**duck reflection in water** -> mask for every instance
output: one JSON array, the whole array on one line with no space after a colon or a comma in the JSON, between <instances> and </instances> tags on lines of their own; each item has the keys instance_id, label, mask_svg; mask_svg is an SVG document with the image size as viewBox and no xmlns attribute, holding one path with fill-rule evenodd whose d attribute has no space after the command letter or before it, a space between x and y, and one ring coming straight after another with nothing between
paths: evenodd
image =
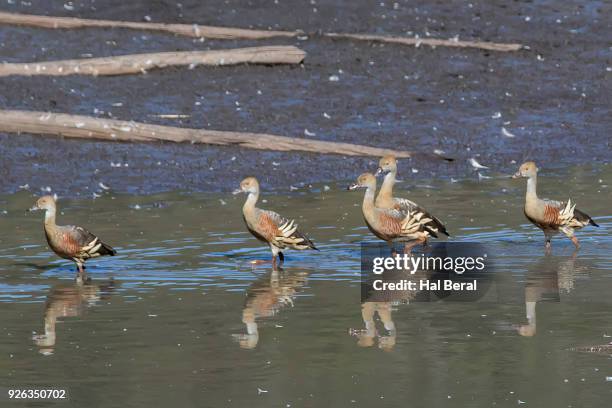
<instances>
[{"instance_id":1,"label":"duck reflection in water","mask_svg":"<svg viewBox=\"0 0 612 408\"><path fill-rule=\"evenodd\" d=\"M103 284L93 284L90 279L84 279L77 279L73 285L58 285L52 288L47 300L45 307L44 320L44 334L36 334L32 337L34 342L39 348L39 352L44 355L49 355L54 353L56 342L56 325L60 318L81 316L83 312L87 307L92 306L101 300L108 299L115 287L113 279Z\"/></svg>"},{"instance_id":2,"label":"duck reflection in water","mask_svg":"<svg viewBox=\"0 0 612 408\"><path fill-rule=\"evenodd\" d=\"M391 351L394 347L396 343L397 332L392 317L393 306L392 302L365 302L361 304L362 316L365 328L362 330L350 329L349 333L358 339L357 344L361 347L371 347L375 345L377 338L379 348L385 351ZM386 335L380 335L376 327L375 316L377 313L386 331Z\"/></svg>"},{"instance_id":3,"label":"duck reflection in water","mask_svg":"<svg viewBox=\"0 0 612 408\"><path fill-rule=\"evenodd\" d=\"M242 314L242 320L246 327L247 334L236 334L234 336L238 341L241 348L248 349L252 349L257 346L259 339L258 319L271 317L276 315L283 308L287 306L293 307L295 298L302 288L306 285L308 275L305 271L295 272L291 272L280 269L274 269L262 277L249 286L246 292L246 299Z\"/></svg>"},{"instance_id":4,"label":"duck reflection in water","mask_svg":"<svg viewBox=\"0 0 612 408\"><path fill-rule=\"evenodd\" d=\"M362 281L361 287L362 293L361 313L364 325L364 329L349 329L349 335L357 337L357 344L361 347L373 347L378 340L378 347L384 351L392 351L396 343L397 331L392 315L394 308L399 305L406 305L418 299L422 300L429 295L420 290L398 290L392 291L374 290L373 281ZM405 270L393 269L387 269L383 274L371 279L382 279L388 283L399 283L403 281L412 281L418 286L418 281L428 279L432 274L428 271L419 269L411 273ZM386 334L382 334L377 330L375 319L377 313Z\"/></svg>"},{"instance_id":5,"label":"duck reflection in water","mask_svg":"<svg viewBox=\"0 0 612 408\"><path fill-rule=\"evenodd\" d=\"M576 268L576 251L570 258L555 256L548 254L544 256L530 268L527 274L524 291L526 316L527 323L514 326L520 336L531 337L536 335L537 330L536 307L537 303L542 302L560 302L560 291L570 293L574 288L575 281L577 274L587 269L583 267Z\"/></svg>"}]
</instances>

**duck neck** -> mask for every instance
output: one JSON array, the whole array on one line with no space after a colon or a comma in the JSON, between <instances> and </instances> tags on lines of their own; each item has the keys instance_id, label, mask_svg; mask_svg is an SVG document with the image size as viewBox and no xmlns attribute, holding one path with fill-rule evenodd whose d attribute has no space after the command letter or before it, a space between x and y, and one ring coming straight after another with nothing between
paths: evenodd
<instances>
[{"instance_id":1,"label":"duck neck","mask_svg":"<svg viewBox=\"0 0 612 408\"><path fill-rule=\"evenodd\" d=\"M362 207L364 214L368 213L374 208L375 188L369 187L367 187L364 197Z\"/></svg>"},{"instance_id":2,"label":"duck neck","mask_svg":"<svg viewBox=\"0 0 612 408\"><path fill-rule=\"evenodd\" d=\"M44 223L46 227L55 227L56 223L56 209L54 208L48 208L50 209L46 209Z\"/></svg>"},{"instance_id":3,"label":"duck neck","mask_svg":"<svg viewBox=\"0 0 612 408\"><path fill-rule=\"evenodd\" d=\"M392 204L393 196L393 188L396 181L396 176L397 170L393 170L385 175L381 188L378 195L377 202L380 206L387 207Z\"/></svg>"},{"instance_id":4,"label":"duck neck","mask_svg":"<svg viewBox=\"0 0 612 408\"><path fill-rule=\"evenodd\" d=\"M243 206L243 212L245 213L253 211L255 208L255 204L257 203L259 195L259 191L255 193L249 193L245 202Z\"/></svg>"},{"instance_id":5,"label":"duck neck","mask_svg":"<svg viewBox=\"0 0 612 408\"><path fill-rule=\"evenodd\" d=\"M527 183L526 201L534 200L537 200L537 194L536 190L537 184L537 176L533 176L528 178Z\"/></svg>"}]
</instances>

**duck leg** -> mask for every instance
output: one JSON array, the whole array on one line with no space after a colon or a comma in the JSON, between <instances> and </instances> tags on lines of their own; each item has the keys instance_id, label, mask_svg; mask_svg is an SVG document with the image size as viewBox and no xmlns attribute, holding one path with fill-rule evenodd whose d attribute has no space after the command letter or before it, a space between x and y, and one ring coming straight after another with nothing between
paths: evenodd
<instances>
[{"instance_id":1,"label":"duck leg","mask_svg":"<svg viewBox=\"0 0 612 408\"><path fill-rule=\"evenodd\" d=\"M413 248L421 244L425 246L427 245L427 239L425 238L420 238L406 243L404 249L404 253L407 254L411 254L412 248Z\"/></svg>"},{"instance_id":2,"label":"duck leg","mask_svg":"<svg viewBox=\"0 0 612 408\"><path fill-rule=\"evenodd\" d=\"M76 281L77 285L81 285L85 283L86 281L86 275L83 264L79 262L77 262L77 272Z\"/></svg>"},{"instance_id":3,"label":"duck leg","mask_svg":"<svg viewBox=\"0 0 612 408\"><path fill-rule=\"evenodd\" d=\"M561 231L571 240L574 245L576 250L580 249L580 245L578 239L575 237L573 228L569 227L564 227L566 228L561 228Z\"/></svg>"},{"instance_id":4,"label":"duck leg","mask_svg":"<svg viewBox=\"0 0 612 408\"><path fill-rule=\"evenodd\" d=\"M412 248L413 248L421 243L418 241L414 240L416 241L411 241L405 244L404 249L404 254L411 254Z\"/></svg>"},{"instance_id":5,"label":"duck leg","mask_svg":"<svg viewBox=\"0 0 612 408\"><path fill-rule=\"evenodd\" d=\"M575 248L577 251L580 247L580 245L578 240L575 236L571 236L570 239L575 246Z\"/></svg>"},{"instance_id":6,"label":"duck leg","mask_svg":"<svg viewBox=\"0 0 612 408\"><path fill-rule=\"evenodd\" d=\"M283 253L282 252L278 252L279 266L282 266L284 264L284 260L285 258Z\"/></svg>"},{"instance_id":7,"label":"duck leg","mask_svg":"<svg viewBox=\"0 0 612 408\"><path fill-rule=\"evenodd\" d=\"M433 249L432 245L431 247L429 241L426 236L423 241L422 244L423 252L426 253L431 252Z\"/></svg>"},{"instance_id":8,"label":"duck leg","mask_svg":"<svg viewBox=\"0 0 612 408\"><path fill-rule=\"evenodd\" d=\"M272 260L273 270L275 270L284 263L284 255L280 250L278 247L271 245L272 256Z\"/></svg>"},{"instance_id":9,"label":"duck leg","mask_svg":"<svg viewBox=\"0 0 612 408\"><path fill-rule=\"evenodd\" d=\"M545 237L545 250L546 254L550 254L552 246L551 243L552 235L549 231L548 233L545 229L544 233Z\"/></svg>"},{"instance_id":10,"label":"duck leg","mask_svg":"<svg viewBox=\"0 0 612 408\"><path fill-rule=\"evenodd\" d=\"M250 261L250 264L254 266L263 264L267 264L275 261L274 260L274 259L270 260L256 260Z\"/></svg>"},{"instance_id":11,"label":"duck leg","mask_svg":"<svg viewBox=\"0 0 612 408\"><path fill-rule=\"evenodd\" d=\"M282 267L284 263L284 256L281 252L278 256L274 256L272 260L272 268L273 272L274 272L281 270L282 272Z\"/></svg>"},{"instance_id":12,"label":"duck leg","mask_svg":"<svg viewBox=\"0 0 612 408\"><path fill-rule=\"evenodd\" d=\"M277 253L274 248L275 247L270 246L271 248L272 254L272 258L269 260L260 259L256 260L250 261L250 264L253 266L270 263L274 264L273 265L273 267L276 263L276 257Z\"/></svg>"}]
</instances>

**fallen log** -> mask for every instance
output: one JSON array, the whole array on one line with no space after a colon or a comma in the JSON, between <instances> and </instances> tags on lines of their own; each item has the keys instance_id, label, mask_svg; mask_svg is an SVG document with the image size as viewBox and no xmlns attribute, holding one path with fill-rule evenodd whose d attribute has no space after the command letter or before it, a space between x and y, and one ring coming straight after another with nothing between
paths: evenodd
<instances>
[{"instance_id":1,"label":"fallen log","mask_svg":"<svg viewBox=\"0 0 612 408\"><path fill-rule=\"evenodd\" d=\"M0 12L0 24L18 25L43 28L62 29L91 28L123 28L163 32L190 37L216 39L267 39L275 37L294 37L305 34L299 30L291 31L275 31L208 26L195 24L174 24L143 22L134 22L88 19L68 17L57 17ZM473 48L504 52L515 51L525 48L522 44L510 43L498 43L479 41L390 36L362 34L325 33L321 34L327 37L362 41L373 41L408 45L412 46L427 45L431 46Z\"/></svg>"},{"instance_id":2,"label":"fallen log","mask_svg":"<svg viewBox=\"0 0 612 408\"><path fill-rule=\"evenodd\" d=\"M137 54L97 58L92 58L39 62L17 63L0 63L0 76L19 75L27 76L42 75L51 76L84 75L103 76L142 73L155 69L177 66L187 66L194 67L199 65L212 66L225 66L241 64L299 64L304 60L306 53L297 47L291 46L265 46L259 47L204 51L170 52Z\"/></svg>"},{"instance_id":3,"label":"fallen log","mask_svg":"<svg viewBox=\"0 0 612 408\"><path fill-rule=\"evenodd\" d=\"M86 116L53 113L36 111L0 110L0 132L56 135L72 138L93 139L132 142L148 142L165 141L181 143L194 143L216 145L233 145L251 149L282 151L296 151L353 156L371 156L378 157L390 154L403 158L411 157L413 152L372 147L368 146L309 139L279 136L267 134L249 133L171 127L127 121L97 118Z\"/></svg>"},{"instance_id":4,"label":"fallen log","mask_svg":"<svg viewBox=\"0 0 612 408\"><path fill-rule=\"evenodd\" d=\"M421 45L427 45L433 47L441 46L446 47L473 48L495 51L507 52L512 51L517 51L525 48L523 45L515 43L500 43L477 41L461 40L453 38L449 39L422 38L418 37L407 37L387 36L363 34L326 33L325 33L324 36L332 38L357 40L377 42L391 43L408 45L417 47Z\"/></svg>"},{"instance_id":5,"label":"fallen log","mask_svg":"<svg viewBox=\"0 0 612 408\"><path fill-rule=\"evenodd\" d=\"M62 29L91 28L123 28L140 30L164 32L189 37L215 39L267 39L277 37L294 37L302 33L296 31L283 31L263 30L228 28L194 24L174 24L143 22L132 22L76 18L70 17L57 17L0 12L0 24L18 25L43 28Z\"/></svg>"},{"instance_id":6,"label":"fallen log","mask_svg":"<svg viewBox=\"0 0 612 408\"><path fill-rule=\"evenodd\" d=\"M595 353L612 354L612 343L592 346L576 347L568 349L571 351L574 351L590 353Z\"/></svg>"}]
</instances>

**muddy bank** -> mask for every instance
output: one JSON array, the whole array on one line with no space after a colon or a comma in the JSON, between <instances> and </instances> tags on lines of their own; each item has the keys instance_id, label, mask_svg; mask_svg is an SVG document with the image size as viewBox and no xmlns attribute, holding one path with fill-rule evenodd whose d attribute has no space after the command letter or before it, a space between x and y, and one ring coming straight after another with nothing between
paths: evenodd
<instances>
[{"instance_id":1,"label":"muddy bank","mask_svg":"<svg viewBox=\"0 0 612 408\"><path fill-rule=\"evenodd\" d=\"M249 28L295 29L386 34L412 34L527 43L532 50L513 53L496 53L472 50L416 48L333 40L311 35L308 40L276 39L264 43L297 45L309 53L303 67L272 67L250 66L167 70L129 77L0 78L0 104L1 108L41 110L108 117L177 126L270 133L428 152L440 148L459 159L453 164L417 157L401 164L404 177L478 177L466 160L474 156L492 169L487 174L512 172L517 162L530 157L549 169L585 162L605 163L609 160L611 124L609 96L612 91L612 57L607 39L612 38L612 5L604 2L545 1L536 3L474 2L384 2L315 2L216 2L150 2L140 5L116 1L74 2L66 8L63 3L33 2L29 7L21 3L1 5L3 11L39 14L142 21L146 17L158 22L191 22ZM145 193L173 190L202 191L228 191L246 174L257 174L270 188L283 189L302 183L345 181L374 166L373 159L268 152L194 145L104 143L64 140L60 138L1 134L0 139L0 192L11 192L26 184L34 191L48 186L60 194L87 195L98 189L100 181L117 191ZM97 30L59 31L0 26L0 53L2 61L17 62L161 51L210 49L264 44L256 41L206 41L127 30ZM185 114L190 118L178 120L159 119L158 114ZM503 136L503 128L516 137Z\"/></svg>"}]
</instances>

